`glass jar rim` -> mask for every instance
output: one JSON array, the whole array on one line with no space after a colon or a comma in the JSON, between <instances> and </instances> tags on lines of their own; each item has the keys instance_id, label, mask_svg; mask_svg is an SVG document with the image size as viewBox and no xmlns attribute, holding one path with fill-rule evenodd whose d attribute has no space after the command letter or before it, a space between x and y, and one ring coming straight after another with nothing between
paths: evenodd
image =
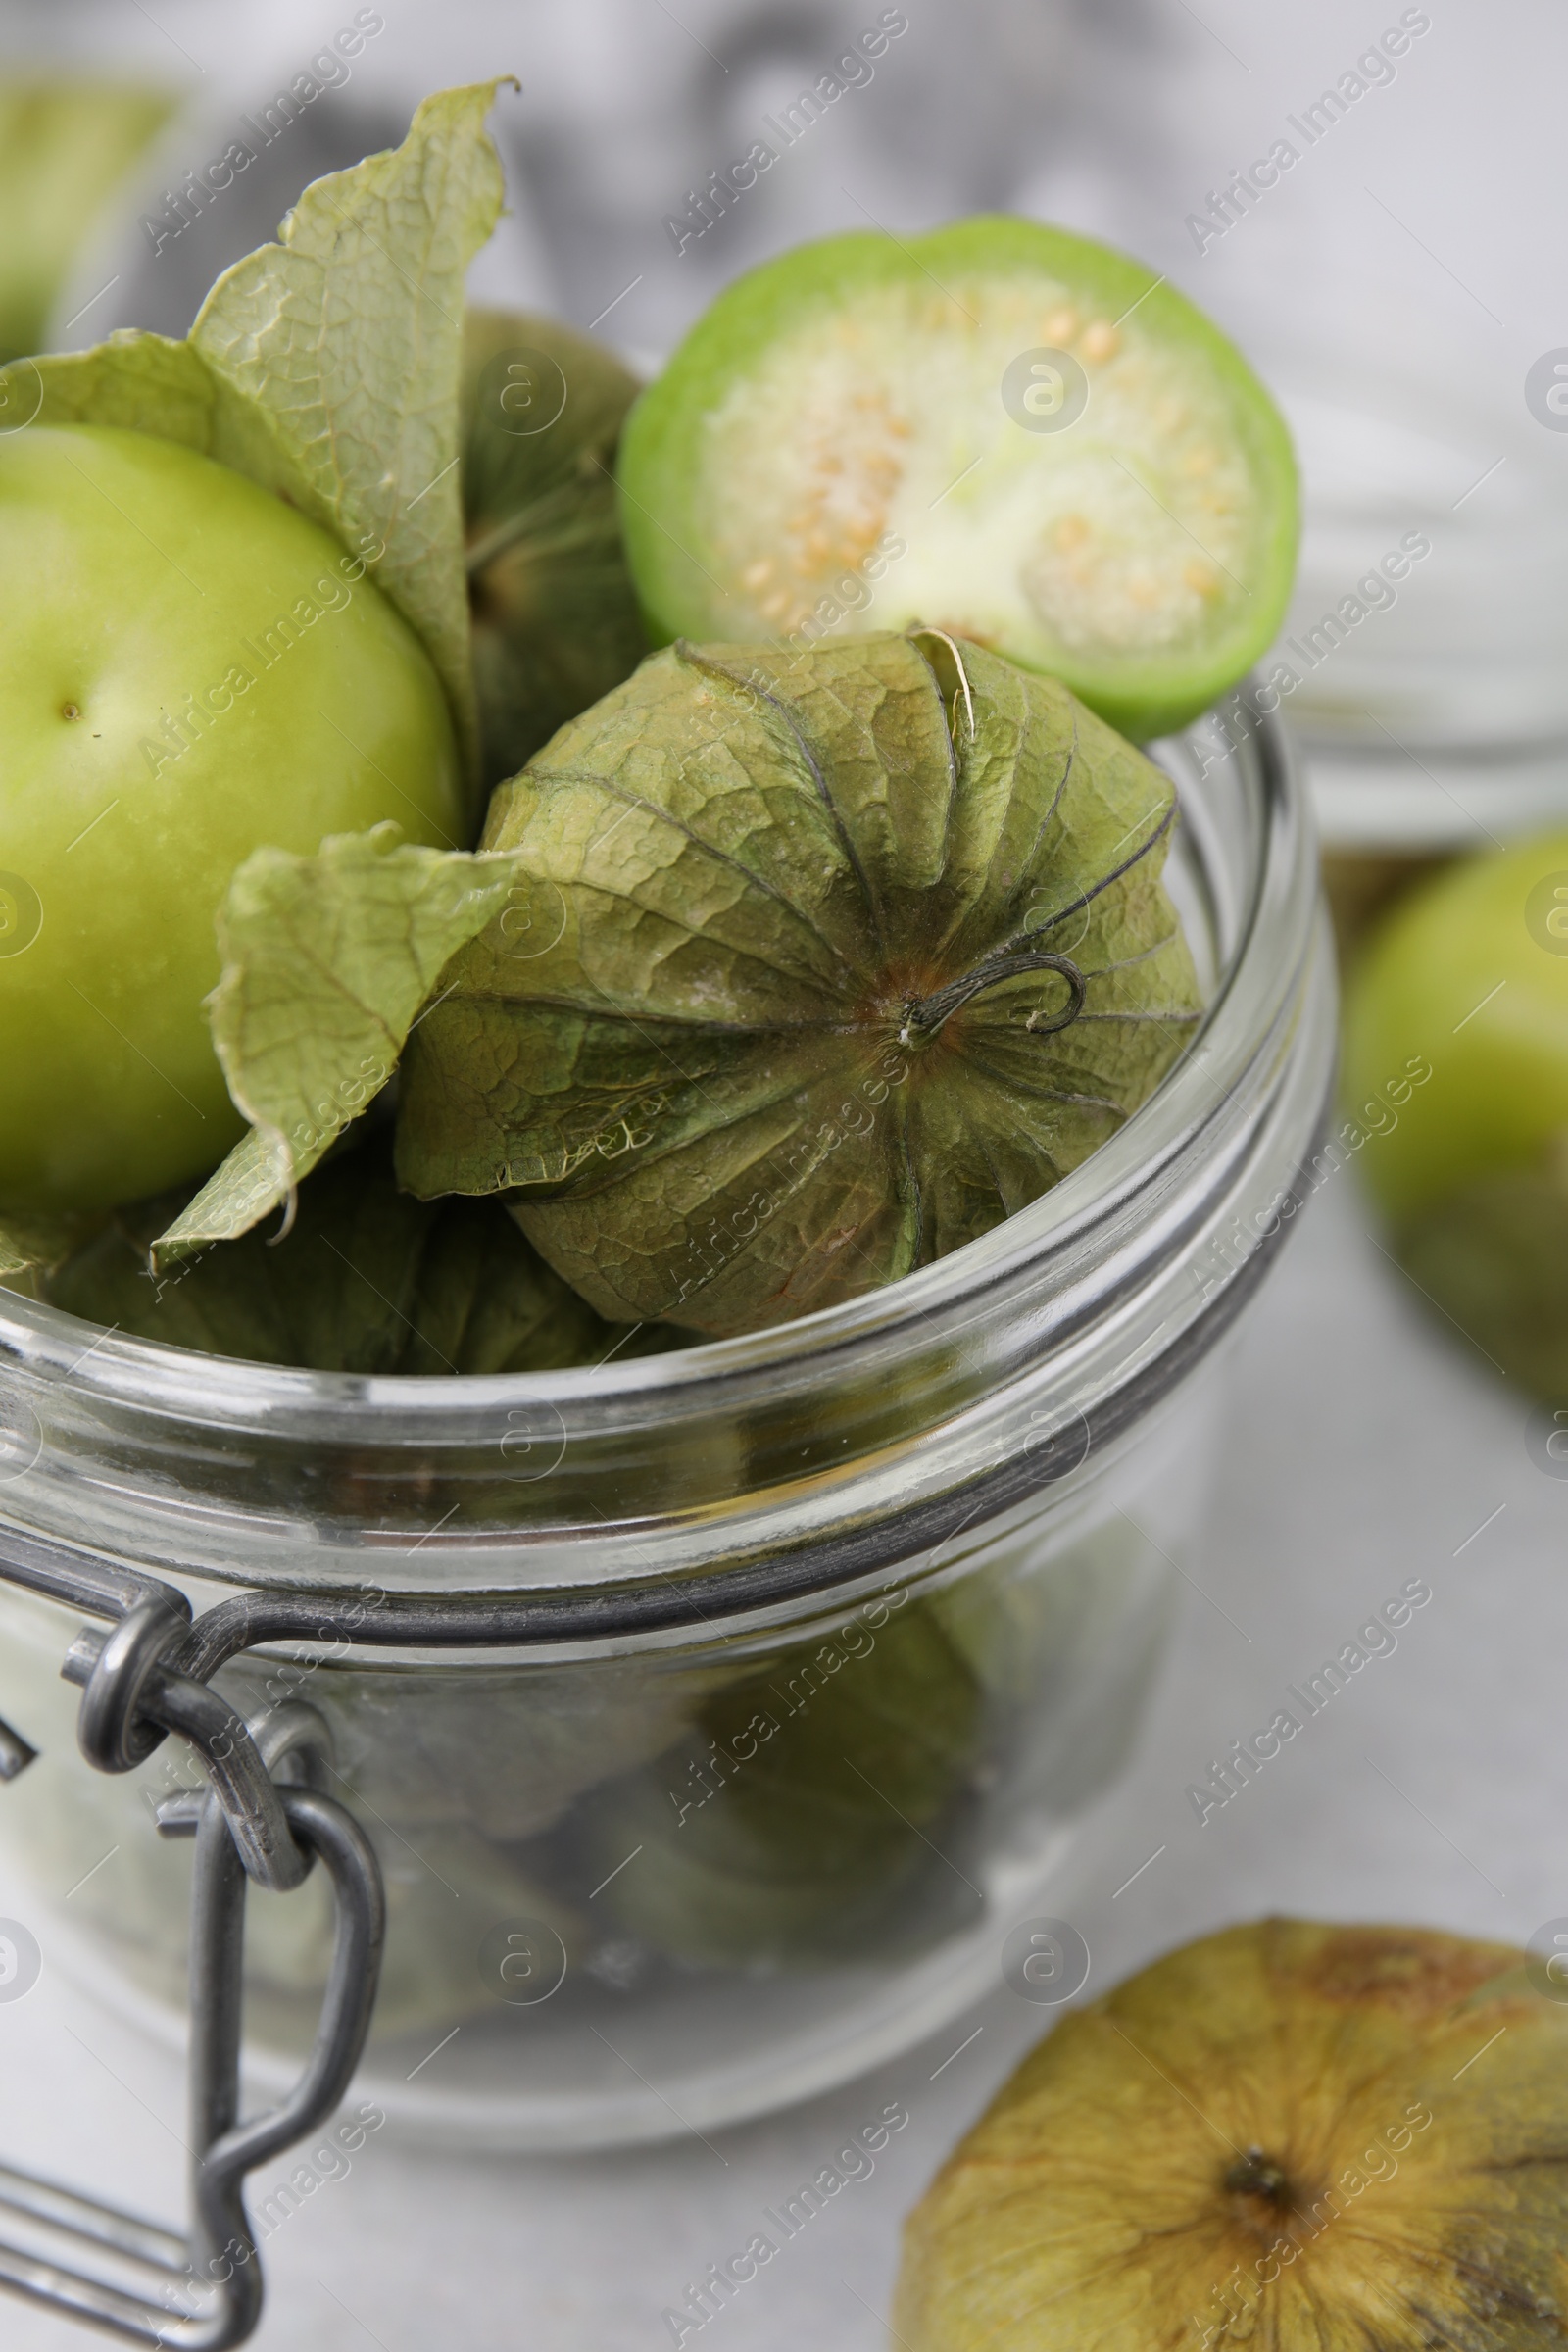
<instances>
[{"instance_id":1,"label":"glass jar rim","mask_svg":"<svg viewBox=\"0 0 1568 2352\"><path fill-rule=\"evenodd\" d=\"M562 1453L637 1428L649 1445L702 1444L720 1410L727 1419L819 1409L896 1378L910 1399L910 1437L962 1424L979 1443L987 1384L1008 1393L1010 1418L993 1413L984 1442L1004 1461L1011 1426L1013 1451L1095 1405L1105 1427L1124 1421L1139 1391L1152 1396L1227 1324L1243 1293L1241 1265L1221 1269L1201 1299L1172 1290L1181 1254L1203 1220L1222 1219L1243 1166L1272 1152L1273 1189L1281 1192L1310 1148L1327 1083L1320 1069L1282 1110L1278 1100L1318 934L1316 867L1308 807L1279 719L1267 715L1244 742L1212 716L1154 752L1182 783L1183 831L1194 835L1205 892L1215 900L1225 955L1197 1037L1133 1119L1057 1185L980 1239L880 1290L754 1334L597 1366L545 1373L421 1377L320 1373L206 1355L98 1330L51 1306L0 1290L0 1375L19 1374L58 1404L156 1438L166 1456L184 1432L195 1449L252 1442L349 1460L369 1456L441 1459L452 1448L497 1447L525 1488L559 1436ZM403 1518L433 1550L409 1583L611 1582L639 1572L630 1558L592 1570L580 1554L594 1516L443 1538L416 1508ZM698 1551L733 1559L737 1512L756 1511L767 1478L725 1507L722 1495L641 1524L706 1528ZM1162 1285L1166 1311L1160 1348L1132 1332L1126 1307ZM853 1455L822 1507L835 1524L866 1507L870 1490L850 1500ZM1003 1345L1002 1330L1022 1317L1031 1327L1027 1346ZM16 1485L0 1485L0 1514L22 1503ZM818 1460L797 1484L819 1488L829 1466ZM1224 827L1249 835L1241 869ZM566 1540L575 1564L566 1570L549 1534ZM509 1546L534 1547L532 1563L505 1556ZM272 1582L263 1568L246 1568L244 1581ZM1166 1378L1152 1377L1153 1355L1166 1357ZM355 1541L388 1541L362 1526Z\"/></svg>"},{"instance_id":2,"label":"glass jar rim","mask_svg":"<svg viewBox=\"0 0 1568 2352\"><path fill-rule=\"evenodd\" d=\"M199 1395L209 1412L240 1419L296 1406L348 1431L395 1402L441 1422L492 1401L535 1396L563 1400L682 1389L787 1366L818 1352L846 1348L900 1322L910 1322L1060 1249L1155 1169L1202 1115L1204 1103L1253 1052L1259 1008L1272 1013L1299 964L1312 893L1310 872L1303 892L1301 842L1308 822L1279 718L1260 716L1255 738L1272 819L1246 933L1207 1006L1199 1034L1131 1121L1057 1184L980 1238L881 1289L752 1333L652 1355L548 1372L414 1376L316 1372L205 1353L115 1334L49 1305L0 1289L0 1348L114 1395L129 1373L140 1399L184 1408ZM80 1336L98 1333L84 1353Z\"/></svg>"}]
</instances>

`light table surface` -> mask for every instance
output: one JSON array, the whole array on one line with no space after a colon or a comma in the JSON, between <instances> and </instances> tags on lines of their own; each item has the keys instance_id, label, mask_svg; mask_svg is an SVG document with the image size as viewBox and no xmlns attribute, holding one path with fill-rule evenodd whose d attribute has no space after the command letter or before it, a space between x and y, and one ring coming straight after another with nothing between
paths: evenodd
<instances>
[{"instance_id":1,"label":"light table surface","mask_svg":"<svg viewBox=\"0 0 1568 2352\"><path fill-rule=\"evenodd\" d=\"M1222 1480L1191 1567L1172 1653L1131 1773L1094 1824L1062 1904L1093 1953L1092 1993L1186 1937L1269 1912L1435 1924L1521 1941L1568 1908L1568 1746L1556 1743L1568 1659L1568 1490L1529 1450L1529 1401L1446 1337L1369 1237L1367 1207L1348 1169L1325 1185L1236 1337ZM928 2178L1051 2016L999 1984L996 1992L933 2042L832 2095L759 2125L626 2154L544 2161L439 2158L403 2143L391 2123L267 2239L269 2308L257 2343L293 2352L421 2352L458 2344L476 2352L655 2352L675 2340L662 2313L705 2269L742 2249L762 2218L891 2101L910 2116L865 2179L851 2182L690 2343L708 2352L867 2352L882 2345L902 2219ZM88 2182L172 2222L182 2212L182 2078L169 2057L89 2005L47 1970L26 1999L0 2007L0 2156ZM1233 1740L1266 1724L1285 1697L1410 1577L1430 1583L1434 1599L1238 1798L1200 1825L1184 1791ZM7 2352L57 2352L94 2339L8 2298L0 2317ZM0 1882L0 1915L22 1905Z\"/></svg>"}]
</instances>

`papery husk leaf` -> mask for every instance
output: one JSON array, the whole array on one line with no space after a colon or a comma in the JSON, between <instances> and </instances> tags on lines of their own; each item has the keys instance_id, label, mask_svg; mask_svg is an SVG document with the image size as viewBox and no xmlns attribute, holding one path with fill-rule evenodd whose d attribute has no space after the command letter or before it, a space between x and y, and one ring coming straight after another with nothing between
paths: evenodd
<instances>
[{"instance_id":1,"label":"papery husk leaf","mask_svg":"<svg viewBox=\"0 0 1568 2352\"><path fill-rule=\"evenodd\" d=\"M160 1273L151 1269L148 1250L171 1216L166 1200L130 1204L53 1272L45 1292L53 1304L134 1339L255 1362L362 1375L425 1376L540 1372L598 1362L625 1340L624 1329L608 1326L541 1260L498 1202L459 1200L424 1204L396 1189L384 1124L330 1158L300 1186L293 1223L280 1239L252 1230Z\"/></svg>"},{"instance_id":2,"label":"papery husk leaf","mask_svg":"<svg viewBox=\"0 0 1568 2352\"><path fill-rule=\"evenodd\" d=\"M625 678L648 651L648 641L622 549L613 467L621 423L638 388L637 381L602 344L538 314L470 310L466 320L462 480L483 783L487 790L514 773L565 723ZM502 404L519 398L544 410L562 397L561 411L545 423ZM526 379L522 385L507 376L510 364Z\"/></svg>"},{"instance_id":3,"label":"papery husk leaf","mask_svg":"<svg viewBox=\"0 0 1568 2352\"><path fill-rule=\"evenodd\" d=\"M165 1269L192 1250L244 1233L283 1200L390 1079L412 1026L454 952L482 928L513 888L512 861L403 844L396 824L384 823L364 834L329 836L314 858L264 848L252 854L232 879L219 922L223 970L209 1004L214 1040L232 1098L253 1128L153 1249L156 1265Z\"/></svg>"}]
</instances>

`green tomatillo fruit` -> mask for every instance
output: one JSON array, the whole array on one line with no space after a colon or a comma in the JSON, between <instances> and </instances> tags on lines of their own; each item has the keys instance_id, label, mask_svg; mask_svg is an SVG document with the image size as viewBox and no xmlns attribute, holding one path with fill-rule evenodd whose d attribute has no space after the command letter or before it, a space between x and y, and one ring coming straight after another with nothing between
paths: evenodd
<instances>
[{"instance_id":1,"label":"green tomatillo fruit","mask_svg":"<svg viewBox=\"0 0 1568 2352\"><path fill-rule=\"evenodd\" d=\"M721 1336L781 1321L894 1280L988 1231L1076 1167L1140 1106L1192 1036L1200 1004L1191 954L1160 876L1176 808L1171 782L1060 686L933 631L853 639L795 656L772 646L678 646L655 656L493 797L482 849L514 858L514 902L451 961L403 1061L399 1177L416 1194L507 1192L529 1240L609 1320L668 1320Z\"/></svg>"},{"instance_id":2,"label":"green tomatillo fruit","mask_svg":"<svg viewBox=\"0 0 1568 2352\"><path fill-rule=\"evenodd\" d=\"M1568 2013L1544 1964L1509 1947L1413 1928L1343 1927L1277 1919L1225 1931L1173 1953L1061 2023L1013 2075L908 2219L892 2338L910 2352L1544 2352L1561 2345L1568 2299Z\"/></svg>"},{"instance_id":3,"label":"green tomatillo fruit","mask_svg":"<svg viewBox=\"0 0 1568 2352\"><path fill-rule=\"evenodd\" d=\"M1568 1395L1568 834L1559 833L1456 863L1401 901L1367 944L1347 999L1345 1103L1366 1138L1357 1162L1392 1226L1396 1248L1419 1286L1501 1369L1557 1401Z\"/></svg>"},{"instance_id":4,"label":"green tomatillo fruit","mask_svg":"<svg viewBox=\"0 0 1568 2352\"><path fill-rule=\"evenodd\" d=\"M660 635L809 642L829 630L886 629L922 617L1064 680L1095 710L1137 740L1185 724L1236 682L1278 633L1291 587L1297 545L1296 470L1287 430L1268 394L1229 341L1168 283L1130 259L1081 237L1017 219L976 218L907 241L859 232L806 246L752 270L718 297L631 414L622 447L623 526L637 587Z\"/></svg>"},{"instance_id":5,"label":"green tomatillo fruit","mask_svg":"<svg viewBox=\"0 0 1568 2352\"><path fill-rule=\"evenodd\" d=\"M167 122L176 103L172 92L130 82L28 77L0 79L0 360L38 350L66 275L112 192Z\"/></svg>"},{"instance_id":6,"label":"green tomatillo fruit","mask_svg":"<svg viewBox=\"0 0 1568 2352\"><path fill-rule=\"evenodd\" d=\"M514 774L554 732L628 675L648 649L622 547L613 472L621 423L637 390L637 382L605 348L556 321L532 315L474 310L466 316L464 348L462 482L474 670L487 787Z\"/></svg>"},{"instance_id":7,"label":"green tomatillo fruit","mask_svg":"<svg viewBox=\"0 0 1568 2352\"><path fill-rule=\"evenodd\" d=\"M422 646L366 574L366 561L244 476L172 442L113 427L33 425L0 440L0 635L6 648L0 810L0 1208L89 1208L151 1193L212 1167L240 1132L202 1010L220 966L214 919L234 867L262 843L313 853L324 834L395 819L414 841L457 847L463 822L459 763L447 702Z\"/></svg>"}]
</instances>

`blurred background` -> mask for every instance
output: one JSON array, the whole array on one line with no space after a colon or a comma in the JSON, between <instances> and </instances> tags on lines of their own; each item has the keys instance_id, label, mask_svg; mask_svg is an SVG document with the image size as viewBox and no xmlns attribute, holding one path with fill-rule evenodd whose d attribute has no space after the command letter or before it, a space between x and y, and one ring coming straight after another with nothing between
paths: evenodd
<instances>
[{"instance_id":1,"label":"blurred background","mask_svg":"<svg viewBox=\"0 0 1568 2352\"><path fill-rule=\"evenodd\" d=\"M126 325L182 334L217 272L266 239L308 180L398 140L432 87L512 73L493 119L509 181L509 213L470 280L475 299L553 311L651 372L727 279L798 240L874 224L901 236L979 209L1009 209L1113 241L1142 257L1222 322L1273 387L1296 432L1306 493L1302 570L1282 652L1299 680L1286 701L1345 890L1568 821L1568 206L1561 200L1568 12L1546 0L271 0L264 10L200 0L0 0L0 351L86 346ZM1561 1860L1564 1767L1548 1736L1568 1627L1561 1575L1563 1477L1525 1396L1446 1340L1372 1234L1358 1188L1342 1181L1312 1212L1245 1338L1226 1485L1158 1719L1125 1797L1127 1870L1191 1768L1398 1576L1435 1569L1439 1602L1368 1733L1348 1712L1326 1760L1218 1837L1188 1835L1175 1884L1131 1879L1076 1915L1108 1975L1218 1918L1265 1908L1429 1917L1516 1937L1568 1909ZM638 2347L666 2339L653 2312L663 2287L747 2232L762 2200L832 2144L820 2105L725 2142L604 2160L594 2171L471 2164L435 2192L419 2159L388 2149L291 2228L275 2276L274 2339L304 2348L358 2342L368 2310L390 2345L430 2340L433 2307L455 2341ZM917 2122L878 2179L724 2328L735 2347L877 2343L898 2218L978 2096L1040 2025L1000 1990L973 2034L919 2086ZM50 2074L74 2066L55 2161L73 2174L83 2132L115 2150L178 2095L127 2037L112 2083L45 1982L63 2024L30 2028ZM1562 1347L1568 1149L1515 1275ZM721 202L703 193L794 107L829 79L838 87L756 185ZM1421 540L1394 602L1356 598L1373 565ZM8 2343L66 2351L67 2328L8 2312ZM830 2114L858 2124L874 2093L852 2085ZM1498 1224L1519 1225L1517 1195L1499 1194ZM1541 1019L1543 1062L1563 1036Z\"/></svg>"},{"instance_id":2,"label":"blurred background","mask_svg":"<svg viewBox=\"0 0 1568 2352\"><path fill-rule=\"evenodd\" d=\"M652 369L725 279L794 241L875 222L900 235L977 209L1011 209L1110 238L1164 271L1235 334L1284 401L1303 460L1307 519L1289 709L1308 746L1325 834L1341 850L1421 851L1480 844L1556 819L1568 806L1568 237L1557 111L1568 53L1568 20L1544 0L1482 8L1330 0L1311 10L1232 0L913 0L890 11L820 0L389 0L381 9L307 0L232 12L201 0L9 0L0 10L0 337L12 350L87 344L125 324L182 333L216 271L262 241L307 180L399 138L419 96L442 83L512 72L494 120L510 181L509 217L474 273L476 295L552 310ZM838 89L752 189L713 200L710 175L725 172L822 76ZM1409 532L1431 541L1394 602L1352 616L1355 582ZM1302 636L1333 612L1343 623L1327 656Z\"/></svg>"}]
</instances>

